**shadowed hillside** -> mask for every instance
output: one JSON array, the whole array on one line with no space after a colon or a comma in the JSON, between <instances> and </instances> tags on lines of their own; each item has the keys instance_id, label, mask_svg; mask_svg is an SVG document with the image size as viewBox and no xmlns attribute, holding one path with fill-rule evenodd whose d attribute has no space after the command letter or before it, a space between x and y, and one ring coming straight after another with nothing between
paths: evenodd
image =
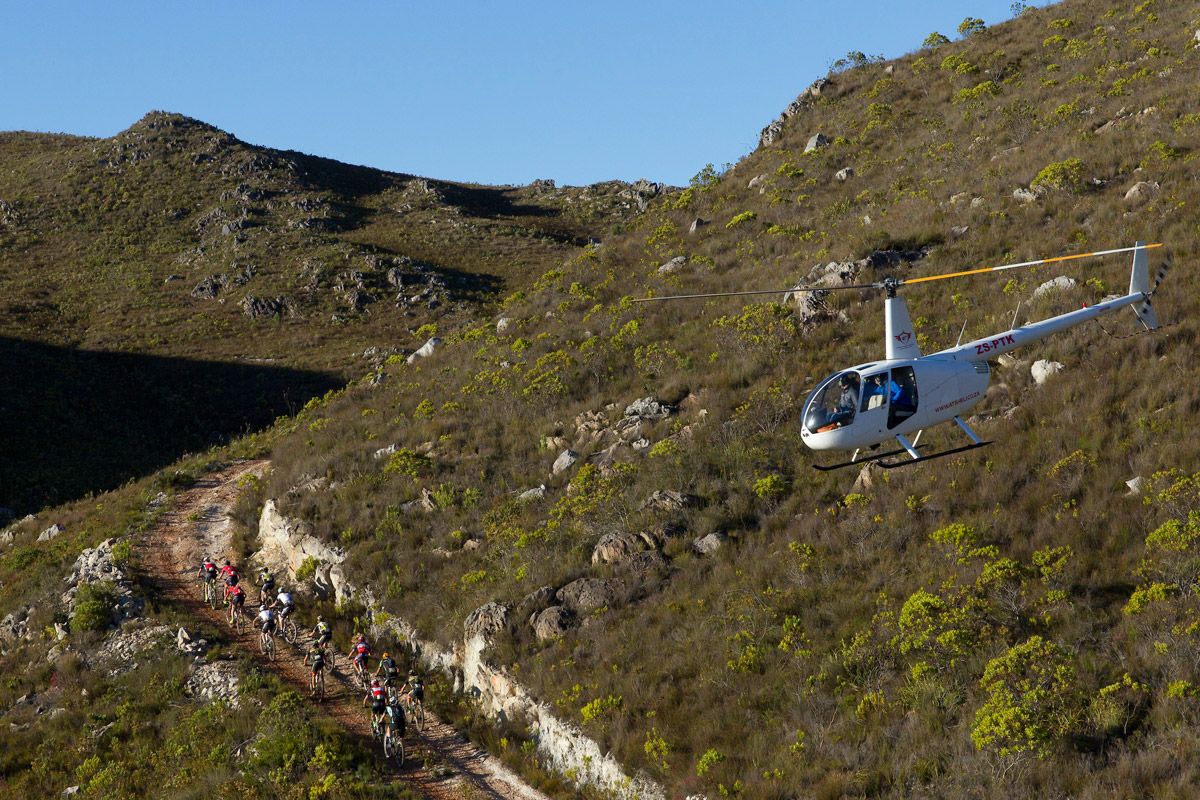
<instances>
[{"instance_id":1,"label":"shadowed hillside","mask_svg":"<svg viewBox=\"0 0 1200 800\"><path fill-rule=\"evenodd\" d=\"M208 362L133 354L81 351L0 337L0 358L8 385L0 399L0 414L7 422L0 430L0 504L22 515L45 506L59 505L87 493L105 491L176 461L183 453L202 450L268 425L278 416L294 414L309 400L341 385L337 375L252 364Z\"/></svg>"}]
</instances>

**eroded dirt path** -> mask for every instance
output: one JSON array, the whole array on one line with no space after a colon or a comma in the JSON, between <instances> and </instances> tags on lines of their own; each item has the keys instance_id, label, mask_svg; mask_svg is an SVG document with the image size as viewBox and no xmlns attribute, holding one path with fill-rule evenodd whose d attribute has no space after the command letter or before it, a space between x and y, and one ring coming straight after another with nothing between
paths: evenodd
<instances>
[{"instance_id":1,"label":"eroded dirt path","mask_svg":"<svg viewBox=\"0 0 1200 800\"><path fill-rule=\"evenodd\" d=\"M311 639L303 633L295 646L278 639L276 660L270 661L260 654L257 633L247 623L238 634L229 626L223 610L213 610L203 603L194 575L204 554L221 562L230 553L230 511L240 491L239 481L248 476L261 475L269 464L264 460L242 462L201 478L193 487L177 495L171 507L145 536L142 562L166 600L186 609L191 616L223 631L231 651L251 655L262 667L270 669L304 695L308 694L309 669L302 664L303 649ZM403 770L388 769L393 778L407 783L432 800L550 800L547 796L523 783L517 775L485 751L472 744L450 726L427 713L424 731L419 734L410 726L406 739L408 754ZM349 667L343 651L338 654L335 672L326 675L326 698L319 707L362 741L371 742L370 728L361 690L352 688L345 671ZM257 613L258 589L244 578L249 618ZM372 744L383 765L385 759L378 745Z\"/></svg>"}]
</instances>

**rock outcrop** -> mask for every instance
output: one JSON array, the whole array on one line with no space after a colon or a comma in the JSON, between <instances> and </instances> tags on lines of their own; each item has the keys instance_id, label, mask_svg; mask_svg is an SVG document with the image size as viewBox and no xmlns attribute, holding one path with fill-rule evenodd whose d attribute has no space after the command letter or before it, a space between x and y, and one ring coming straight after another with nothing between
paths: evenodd
<instances>
[{"instance_id":1,"label":"rock outcrop","mask_svg":"<svg viewBox=\"0 0 1200 800\"><path fill-rule=\"evenodd\" d=\"M253 555L253 559L278 573L286 572L294 581L298 570L308 562L312 568L311 586L319 596L341 601L352 597L352 593L343 576L341 565L346 557L342 552L321 542L304 523L293 523L278 513L274 500L268 500L264 505L259 522L260 550Z\"/></svg>"}]
</instances>

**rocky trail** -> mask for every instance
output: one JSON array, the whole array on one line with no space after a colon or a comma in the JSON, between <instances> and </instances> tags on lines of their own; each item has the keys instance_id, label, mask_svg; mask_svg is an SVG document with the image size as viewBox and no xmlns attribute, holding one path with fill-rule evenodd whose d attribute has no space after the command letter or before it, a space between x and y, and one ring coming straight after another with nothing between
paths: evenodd
<instances>
[{"instance_id":1,"label":"rocky trail","mask_svg":"<svg viewBox=\"0 0 1200 800\"><path fill-rule=\"evenodd\" d=\"M260 654L257 630L246 624L238 634L230 628L223 610L213 610L203 603L194 574L204 554L222 560L230 550L230 522L228 514L239 493L239 483L245 476L260 475L267 467L266 460L242 462L201 478L195 485L179 495L144 539L144 567L166 600L186 610L194 619L220 631L231 653L248 655L307 696L309 671L302 663L303 647L312 640L305 632L294 646L279 638L274 662ZM418 733L410 726L405 741L407 753L404 768L397 770L386 764L380 746L371 742L371 732L361 690L352 687L346 672L348 643L333 642L340 647L335 672L326 675L326 697L319 707L348 731L378 751L381 765L393 780L404 782L432 800L550 800L547 796L529 786L503 764L428 712L423 732ZM247 616L257 613L258 588L247 584Z\"/></svg>"}]
</instances>

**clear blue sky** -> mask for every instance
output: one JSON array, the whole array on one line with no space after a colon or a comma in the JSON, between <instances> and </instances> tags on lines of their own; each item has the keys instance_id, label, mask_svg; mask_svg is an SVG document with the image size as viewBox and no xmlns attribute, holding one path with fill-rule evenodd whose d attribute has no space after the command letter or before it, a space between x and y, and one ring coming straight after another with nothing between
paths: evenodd
<instances>
[{"instance_id":1,"label":"clear blue sky","mask_svg":"<svg viewBox=\"0 0 1200 800\"><path fill-rule=\"evenodd\" d=\"M894 57L913 50L934 29L956 39L955 28L968 15L996 24L1011 17L1011 0L784 2L527 1L353 2L164 1L72 2L6 0L0 10L0 130L48 131L107 137L125 129L152 108L177 112L209 122L248 142L435 178L502 184L552 178L565 185L642 177L682 185L706 164L733 162L756 147L758 132L833 61L852 50Z\"/></svg>"}]
</instances>

